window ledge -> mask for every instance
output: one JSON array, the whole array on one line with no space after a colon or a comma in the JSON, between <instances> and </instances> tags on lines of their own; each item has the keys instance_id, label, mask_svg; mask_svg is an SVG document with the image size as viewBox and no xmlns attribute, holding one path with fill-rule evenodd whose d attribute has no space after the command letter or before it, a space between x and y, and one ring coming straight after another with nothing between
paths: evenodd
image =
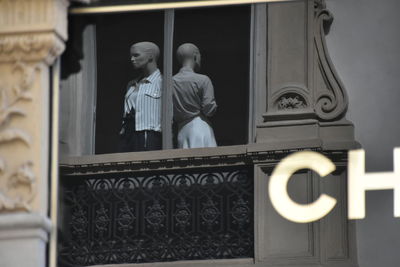
<instances>
[{"instance_id":1,"label":"window ledge","mask_svg":"<svg viewBox=\"0 0 400 267\"><path fill-rule=\"evenodd\" d=\"M254 258L244 258L242 259L232 259L210 260L202 260L184 261L162 262L147 263L135 264L119 264L103 265L99 265L87 266L90 267L151 267L186 267L184 266L197 267L210 266L217 267L234 266L241 267L254 266Z\"/></svg>"},{"instance_id":2,"label":"window ledge","mask_svg":"<svg viewBox=\"0 0 400 267\"><path fill-rule=\"evenodd\" d=\"M213 167L240 165L249 165L261 162L274 165L290 153L303 150L309 150L320 151L321 149L319 140L311 140L305 145L294 146L293 144L279 144L280 149L277 149L276 144L263 143L233 146L210 148L184 149L175 149L158 151L140 152L121 153L83 156L75 157L65 157L60 159L60 165L62 172L66 175L76 175L102 173L124 172L135 171L146 171L172 169L180 168ZM331 153L335 158L339 158L347 157L347 152L343 150Z\"/></svg>"}]
</instances>

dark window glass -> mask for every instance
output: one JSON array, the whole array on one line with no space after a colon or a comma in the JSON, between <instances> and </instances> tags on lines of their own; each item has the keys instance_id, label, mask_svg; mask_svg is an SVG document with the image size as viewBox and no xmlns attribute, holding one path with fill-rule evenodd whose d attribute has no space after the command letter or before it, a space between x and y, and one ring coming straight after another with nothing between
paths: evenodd
<instances>
[{"instance_id":1,"label":"dark window glass","mask_svg":"<svg viewBox=\"0 0 400 267\"><path fill-rule=\"evenodd\" d=\"M118 149L124 104L124 96L126 92L128 82L137 76L130 61L130 46L136 42L149 41L156 43L159 47L161 52L157 65L163 74L164 44L164 35L171 32L164 32L164 26L165 22L164 11L157 11L77 16L72 16L70 22L70 37L62 61L62 73L63 79L67 79L71 74L82 73L91 73L90 68L94 69L93 75L86 74L74 80L72 79L63 87L74 86L76 91L86 90L91 84L94 88L89 89L95 91L93 104L96 108L95 127L92 140L95 140L94 149L96 154L115 153ZM181 9L175 10L173 37L173 75L178 72L179 68L175 53L179 45L183 43L192 43L199 47L202 57L202 66L199 73L207 75L212 81L218 106L217 112L210 118L218 146L223 146L244 144L248 142L249 96L250 34L251 6L239 6L187 9ZM74 101L83 94L72 93L71 96L64 96L63 101L69 102L65 105L71 109ZM73 146L80 142L74 142L69 139L77 137L71 135L72 130L67 132L66 144ZM86 43L88 39L87 30L90 25L92 32L90 44ZM76 116L70 118L66 115L66 120L74 120ZM88 55L92 46L92 56ZM87 124L92 123L89 117ZM78 133L82 135L83 129ZM77 86L77 82L82 84Z\"/></svg>"},{"instance_id":2,"label":"dark window glass","mask_svg":"<svg viewBox=\"0 0 400 267\"><path fill-rule=\"evenodd\" d=\"M110 153L117 152L117 148L124 103L124 97L128 82L136 77L130 59L130 46L136 42L147 41L153 42L159 46L161 53L158 63L158 66L162 73L163 55L162 51L163 49L164 11L157 12L149 12L118 14L98 16L96 21L97 47L97 102L96 135L96 154Z\"/></svg>"},{"instance_id":3,"label":"dark window glass","mask_svg":"<svg viewBox=\"0 0 400 267\"><path fill-rule=\"evenodd\" d=\"M248 130L248 113L250 34L250 19L251 15L250 6L234 6L230 7L190 9L175 10L174 53L180 44L189 42L195 44L200 49L202 60L201 73L210 77L214 87L216 100L218 105L218 110L211 120L218 146L245 144L248 142L247 134ZM180 70L174 54L174 74Z\"/></svg>"}]
</instances>

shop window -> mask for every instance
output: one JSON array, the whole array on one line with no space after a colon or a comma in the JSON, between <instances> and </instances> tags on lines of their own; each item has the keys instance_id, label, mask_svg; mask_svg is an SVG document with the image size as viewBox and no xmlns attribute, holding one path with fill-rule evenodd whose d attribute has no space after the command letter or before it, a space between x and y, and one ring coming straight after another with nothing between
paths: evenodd
<instances>
[{"instance_id":1,"label":"shop window","mask_svg":"<svg viewBox=\"0 0 400 267\"><path fill-rule=\"evenodd\" d=\"M160 51L163 47L163 30L164 16L163 12L144 12L142 13L130 13L99 16L96 24L97 56L97 67L98 71L97 80L96 137L96 154L109 153L116 152L119 136L124 105L124 98L127 88L128 82L137 76L130 60L130 46L135 43L143 41L152 41L160 47ZM163 59L161 55L158 61L158 66L163 73Z\"/></svg>"},{"instance_id":2,"label":"shop window","mask_svg":"<svg viewBox=\"0 0 400 267\"><path fill-rule=\"evenodd\" d=\"M250 6L243 6L239 7L210 8L198 9L190 9L176 10L175 15L174 44L174 52L180 44L188 42L196 44L201 49L202 61L201 72L209 76L214 86L216 99L218 106L217 112L211 119L217 142L219 146L231 145L246 144L248 139L247 134L248 115L249 77L250 43ZM175 59L174 64L174 73L179 72L178 63Z\"/></svg>"},{"instance_id":3,"label":"shop window","mask_svg":"<svg viewBox=\"0 0 400 267\"><path fill-rule=\"evenodd\" d=\"M251 25L251 5L211 8L204 8L161 11L134 12L113 14L82 15L72 15L70 21L70 39L62 59L62 66L61 115L61 151L65 145L64 153L70 155L101 154L118 152L118 142L124 105L124 98L128 82L136 76L130 60L130 45L143 41L150 41L158 45L161 52L157 65L163 74L163 142L163 149L176 148L176 133L172 124L172 100L166 92L172 93L172 76L179 71L179 65L176 59L176 50L181 43L192 43L199 47L202 59L202 66L199 73L207 75L212 81L218 109L214 116L210 119L218 146L247 144L252 141L249 129L252 114L249 105L251 95L250 80L251 43L250 39ZM75 139L71 136L71 132L75 133ZM88 148L79 149L80 145Z\"/></svg>"}]
</instances>

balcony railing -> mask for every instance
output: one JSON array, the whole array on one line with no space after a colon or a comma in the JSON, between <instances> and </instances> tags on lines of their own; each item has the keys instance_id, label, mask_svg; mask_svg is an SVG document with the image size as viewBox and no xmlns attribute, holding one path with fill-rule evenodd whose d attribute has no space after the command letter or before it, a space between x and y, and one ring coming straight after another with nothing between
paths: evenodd
<instances>
[{"instance_id":1,"label":"balcony railing","mask_svg":"<svg viewBox=\"0 0 400 267\"><path fill-rule=\"evenodd\" d=\"M243 155L227 153L223 156L218 156L220 166L212 167L188 167L165 169L160 166L151 171L134 171L121 168L127 164L132 167L133 162L117 163L104 162L100 164L68 164L61 167L59 230L60 228L58 249L59 266L85 266L105 264L159 262L187 260L254 258L254 205L253 164L247 164ZM166 164L166 160L160 160L157 164ZM149 169L153 163L146 161ZM214 158L208 156L209 164ZM207 166L207 159L202 162ZM197 160L193 158L186 163ZM180 157L180 163L185 159Z\"/></svg>"},{"instance_id":2,"label":"balcony railing","mask_svg":"<svg viewBox=\"0 0 400 267\"><path fill-rule=\"evenodd\" d=\"M254 236L255 225L261 229L256 219L264 214L254 202L255 198L264 203L266 189L258 189L264 184L259 175L255 177L254 169L268 172L284 157L294 151L290 150L276 150L259 144L253 145L207 149L177 150L86 156L65 159L61 160L60 176L58 233L58 252L59 266L85 266L111 264L211 260L223 259L236 262L241 266L246 266L257 258L255 251L265 238ZM336 161L341 162L344 153L330 153L330 157ZM215 263L202 261L204 266Z\"/></svg>"}]
</instances>

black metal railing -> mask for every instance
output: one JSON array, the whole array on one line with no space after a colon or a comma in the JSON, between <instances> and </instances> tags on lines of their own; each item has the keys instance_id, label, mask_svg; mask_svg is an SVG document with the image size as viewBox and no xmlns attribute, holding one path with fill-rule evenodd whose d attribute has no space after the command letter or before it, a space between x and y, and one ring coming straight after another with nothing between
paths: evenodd
<instances>
[{"instance_id":1,"label":"black metal railing","mask_svg":"<svg viewBox=\"0 0 400 267\"><path fill-rule=\"evenodd\" d=\"M73 175L61 175L59 224L60 228L58 249L59 266L84 266L100 264L159 262L181 260L252 258L254 253L253 206L253 166L244 165L239 166L144 172L126 172Z\"/></svg>"}]
</instances>

